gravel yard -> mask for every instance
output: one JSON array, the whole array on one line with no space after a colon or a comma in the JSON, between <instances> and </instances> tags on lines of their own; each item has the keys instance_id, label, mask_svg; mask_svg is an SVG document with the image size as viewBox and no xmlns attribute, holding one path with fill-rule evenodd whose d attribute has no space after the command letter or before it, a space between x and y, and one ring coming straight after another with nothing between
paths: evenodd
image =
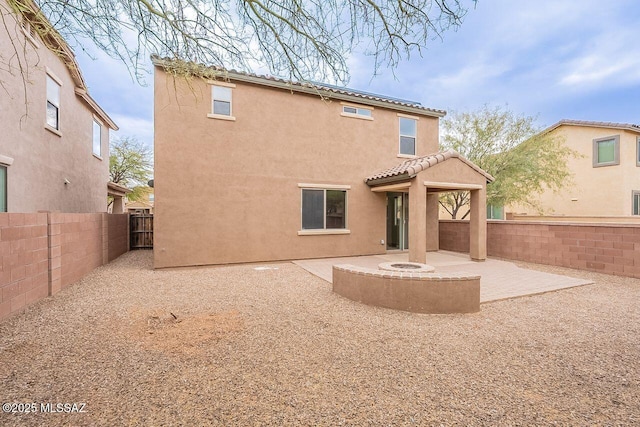
<instances>
[{"instance_id":1,"label":"gravel yard","mask_svg":"<svg viewBox=\"0 0 640 427\"><path fill-rule=\"evenodd\" d=\"M37 413L0 415L0 426L133 425L218 425L222 426L287 425L322 426L353 425L640 425L640 280L543 266L523 266L595 280L595 284L541 295L483 304L478 315L421 315L365 306L332 294L330 284L289 263L152 271L151 252L136 250L93 272L80 282L10 318L0 324L0 379L2 402L37 403ZM86 403L83 413L42 413L40 403Z\"/></svg>"}]
</instances>

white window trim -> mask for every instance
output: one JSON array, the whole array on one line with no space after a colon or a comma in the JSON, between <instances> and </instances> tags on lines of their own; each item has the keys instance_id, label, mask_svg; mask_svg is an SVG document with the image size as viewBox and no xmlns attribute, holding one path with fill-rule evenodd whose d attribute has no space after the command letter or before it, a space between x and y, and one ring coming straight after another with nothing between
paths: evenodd
<instances>
[{"instance_id":1,"label":"white window trim","mask_svg":"<svg viewBox=\"0 0 640 427\"><path fill-rule=\"evenodd\" d=\"M14 159L10 157L2 155L0 155L0 165L7 166L11 166L13 163Z\"/></svg>"},{"instance_id":2,"label":"white window trim","mask_svg":"<svg viewBox=\"0 0 640 427\"><path fill-rule=\"evenodd\" d=\"M91 149L92 151L92 155L96 158L102 161L103 160L102 153L102 134L104 127L104 125L101 120L100 120L95 116L93 116L92 127L92 139L91 143L92 147ZM93 133L94 129L93 124L96 123L98 124L100 128L100 135L99 139L100 143L100 153L99 155L94 152L93 148L93 139L94 135Z\"/></svg>"},{"instance_id":3,"label":"white window trim","mask_svg":"<svg viewBox=\"0 0 640 427\"><path fill-rule=\"evenodd\" d=\"M640 212L637 214L634 213L634 205L636 196L639 196L640 198L640 190L632 190L632 196L631 211L631 215L634 216L639 216L640 214Z\"/></svg>"},{"instance_id":4,"label":"white window trim","mask_svg":"<svg viewBox=\"0 0 640 427\"><path fill-rule=\"evenodd\" d=\"M61 137L64 135L59 130L52 127L49 124L45 123L45 129L50 132L54 134L59 137Z\"/></svg>"},{"instance_id":5,"label":"white window trim","mask_svg":"<svg viewBox=\"0 0 640 427\"><path fill-rule=\"evenodd\" d=\"M48 124L46 120L46 113L45 116L45 129L62 138L61 125L61 105L57 105L58 111L58 128L53 127ZM45 67L46 76L50 77L53 81L57 83L59 87L59 104L63 103L62 102L62 89L63 85L62 81L49 67ZM48 103L49 101L48 97L46 97L46 103ZM46 104L45 105L45 114L46 112ZM46 79L45 81L45 89L46 87Z\"/></svg>"},{"instance_id":6,"label":"white window trim","mask_svg":"<svg viewBox=\"0 0 640 427\"><path fill-rule=\"evenodd\" d=\"M346 185L326 184L322 184L302 183L298 183L298 187L300 188L307 189L315 189L338 190L349 190L351 189L351 185Z\"/></svg>"},{"instance_id":7,"label":"white window trim","mask_svg":"<svg viewBox=\"0 0 640 427\"><path fill-rule=\"evenodd\" d=\"M235 115L233 117L233 94L232 92L231 109L231 115L222 115L213 113L213 106L214 102L213 93L213 88L210 89L211 99L211 113L208 113L207 116L208 118L215 119L231 121L236 121ZM211 86L215 86L224 87L232 89L236 88L236 84L220 81L212 80L208 80L205 82Z\"/></svg>"},{"instance_id":8,"label":"white window trim","mask_svg":"<svg viewBox=\"0 0 640 427\"><path fill-rule=\"evenodd\" d=\"M373 113L374 108L372 107L359 105L345 102L340 102L342 110L340 115L343 117L354 118L363 120L374 121L373 115L369 116L363 115L357 113L353 113L345 112L344 109L345 107L349 107L362 110L368 110Z\"/></svg>"},{"instance_id":9,"label":"white window trim","mask_svg":"<svg viewBox=\"0 0 640 427\"><path fill-rule=\"evenodd\" d=\"M419 118L415 116L408 115L400 113L397 113L398 119L398 153L397 157L404 158L418 158L417 152L418 136L418 123ZM406 135L401 134L400 118L404 118L408 119L415 120L416 124L415 129L415 136ZM401 140L402 136L409 137L414 137L414 154L401 153Z\"/></svg>"},{"instance_id":10,"label":"white window trim","mask_svg":"<svg viewBox=\"0 0 640 427\"><path fill-rule=\"evenodd\" d=\"M351 231L348 229L312 229L310 230L300 230L296 233L300 236L319 235L338 235L351 234Z\"/></svg>"},{"instance_id":11,"label":"white window trim","mask_svg":"<svg viewBox=\"0 0 640 427\"><path fill-rule=\"evenodd\" d=\"M320 184L299 183L298 186L300 189L300 230L296 233L300 236L317 235L339 235L350 234L351 232L348 226L348 219L349 215L348 210L348 204L349 196L347 191L351 189L351 185ZM326 207L326 191L328 190L345 191L345 228L341 229L326 229L326 213L323 219L325 228L321 229L302 229L302 194L304 189L313 190L325 190L324 197L324 202Z\"/></svg>"},{"instance_id":12,"label":"white window trim","mask_svg":"<svg viewBox=\"0 0 640 427\"><path fill-rule=\"evenodd\" d=\"M30 22L23 16L20 23L22 31L24 34L26 38L35 48L39 48L40 44L37 40L33 34L31 34L32 30L32 26Z\"/></svg>"},{"instance_id":13,"label":"white window trim","mask_svg":"<svg viewBox=\"0 0 640 427\"><path fill-rule=\"evenodd\" d=\"M639 167L640 167L640 136L637 137L636 146L636 166Z\"/></svg>"},{"instance_id":14,"label":"white window trim","mask_svg":"<svg viewBox=\"0 0 640 427\"><path fill-rule=\"evenodd\" d=\"M220 115L218 114L209 113L208 115L207 113L207 117L213 119L217 119L229 121L236 121L236 118L233 116Z\"/></svg>"}]
</instances>

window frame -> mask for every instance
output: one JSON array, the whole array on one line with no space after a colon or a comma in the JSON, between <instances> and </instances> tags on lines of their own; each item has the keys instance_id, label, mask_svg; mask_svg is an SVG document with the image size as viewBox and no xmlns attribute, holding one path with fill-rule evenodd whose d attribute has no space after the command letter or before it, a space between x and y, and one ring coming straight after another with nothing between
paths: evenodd
<instances>
[{"instance_id":1,"label":"window frame","mask_svg":"<svg viewBox=\"0 0 640 427\"><path fill-rule=\"evenodd\" d=\"M3 174L4 176L4 181L3 185L0 185L0 213L8 212L8 165L0 164L0 175Z\"/></svg>"},{"instance_id":2,"label":"window frame","mask_svg":"<svg viewBox=\"0 0 640 427\"><path fill-rule=\"evenodd\" d=\"M374 107L363 106L345 102L341 102L342 107L341 116L351 118L361 119L370 121L374 120L373 115ZM345 111L346 109L350 109L356 112Z\"/></svg>"},{"instance_id":3,"label":"window frame","mask_svg":"<svg viewBox=\"0 0 640 427\"><path fill-rule=\"evenodd\" d=\"M102 139L103 123L94 117L92 124L92 152L93 156L101 160L102 160ZM97 153L95 152L96 144L95 146L96 140L95 141L96 136L95 134L96 128L96 124L98 127L98 144L99 152Z\"/></svg>"},{"instance_id":4,"label":"window frame","mask_svg":"<svg viewBox=\"0 0 640 427\"><path fill-rule=\"evenodd\" d=\"M37 32L29 20L23 15L20 21L20 25L23 32L27 40L29 40L35 48L39 48L39 43L37 39Z\"/></svg>"},{"instance_id":5,"label":"window frame","mask_svg":"<svg viewBox=\"0 0 640 427\"><path fill-rule=\"evenodd\" d=\"M640 167L640 136L637 137L636 146L636 166L639 167Z\"/></svg>"},{"instance_id":6,"label":"window frame","mask_svg":"<svg viewBox=\"0 0 640 427\"><path fill-rule=\"evenodd\" d=\"M300 190L300 229L297 234L303 236L305 235L350 234L350 230L348 227L348 222L349 212L348 205L350 185L342 185L308 184L300 183L298 186ZM316 229L303 228L303 208L304 192L305 190L309 191L323 191L323 228L314 228ZM344 228L327 228L327 191L339 191L344 192Z\"/></svg>"},{"instance_id":7,"label":"window frame","mask_svg":"<svg viewBox=\"0 0 640 427\"><path fill-rule=\"evenodd\" d=\"M417 147L418 125L418 117L401 114L398 114L398 129L399 133L398 142L398 157L414 158L417 157ZM402 120L412 120L415 125L415 135L402 134ZM413 138L413 154L402 153L402 137L409 138Z\"/></svg>"},{"instance_id":8,"label":"window frame","mask_svg":"<svg viewBox=\"0 0 640 427\"><path fill-rule=\"evenodd\" d=\"M599 167L615 166L620 164L620 134L615 135L593 139L593 157L592 162L594 168ZM600 162L598 155L598 144L603 142L607 142L612 140L614 143L614 160L606 162Z\"/></svg>"},{"instance_id":9,"label":"window frame","mask_svg":"<svg viewBox=\"0 0 640 427\"><path fill-rule=\"evenodd\" d=\"M217 81L208 81L207 83L212 87L210 92L211 96L210 113L206 114L208 118L218 119L232 121L236 120L234 115L233 100L234 94L233 96L234 89L236 85L232 83L221 82ZM228 101L221 101L229 103L229 114L223 114L215 113L215 104L216 98L214 94L216 88L223 88L228 89L230 94L229 96L230 100Z\"/></svg>"},{"instance_id":10,"label":"window frame","mask_svg":"<svg viewBox=\"0 0 640 427\"><path fill-rule=\"evenodd\" d=\"M640 216L640 190L632 190L632 196L631 211L631 215L634 216ZM636 214L635 205L636 197L639 199L637 204L639 204L637 213Z\"/></svg>"},{"instance_id":11,"label":"window frame","mask_svg":"<svg viewBox=\"0 0 640 427\"><path fill-rule=\"evenodd\" d=\"M46 128L61 137L61 106L62 82L52 73L47 69L46 76L46 86L45 121L45 126ZM56 126L51 125L48 120L49 120L48 113L49 108L49 104L56 108ZM57 104L50 99L49 94L49 86L50 82L56 86L57 92Z\"/></svg>"}]
</instances>

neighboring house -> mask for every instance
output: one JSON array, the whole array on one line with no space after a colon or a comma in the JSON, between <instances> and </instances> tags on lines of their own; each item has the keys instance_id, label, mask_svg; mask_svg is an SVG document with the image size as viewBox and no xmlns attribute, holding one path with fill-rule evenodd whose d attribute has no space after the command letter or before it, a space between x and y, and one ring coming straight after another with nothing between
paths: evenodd
<instances>
[{"instance_id":1,"label":"neighboring house","mask_svg":"<svg viewBox=\"0 0 640 427\"><path fill-rule=\"evenodd\" d=\"M410 261L425 262L427 250L438 250L438 191L469 189L472 194L470 257L480 260L486 258L486 184L493 178L454 152L438 153L439 118L446 112L424 107L418 103L329 86L305 84L176 61L154 58L155 71L154 258L156 267L166 267L376 254L383 254L388 250L408 250ZM173 77L172 69L199 71L196 78Z\"/></svg>"},{"instance_id":2,"label":"neighboring house","mask_svg":"<svg viewBox=\"0 0 640 427\"><path fill-rule=\"evenodd\" d=\"M594 219L598 217L627 217L640 215L640 126L631 124L567 120L562 120L543 131L556 133L564 137L566 146L579 153L580 157L567 159L569 170L573 174L572 183L557 192L547 190L536 198L542 210L522 207L507 207L506 210L516 214L538 215L542 213L546 216L590 217Z\"/></svg>"},{"instance_id":3,"label":"neighboring house","mask_svg":"<svg viewBox=\"0 0 640 427\"><path fill-rule=\"evenodd\" d=\"M144 193L140 200L130 201L125 202L125 211L131 214L153 214L154 198L153 188L150 188L148 192Z\"/></svg>"},{"instance_id":4,"label":"neighboring house","mask_svg":"<svg viewBox=\"0 0 640 427\"><path fill-rule=\"evenodd\" d=\"M0 211L17 212L55 211L66 212L106 212L109 172L109 131L118 129L113 121L88 94L87 87L71 49L38 10L35 3L29 3L32 10L16 14L4 0L0 0L0 7L3 21L0 30Z\"/></svg>"}]
</instances>

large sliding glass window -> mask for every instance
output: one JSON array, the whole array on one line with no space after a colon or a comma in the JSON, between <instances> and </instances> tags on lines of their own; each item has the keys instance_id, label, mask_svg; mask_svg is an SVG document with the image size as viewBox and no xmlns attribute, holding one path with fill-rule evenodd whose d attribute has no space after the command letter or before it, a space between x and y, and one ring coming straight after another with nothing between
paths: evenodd
<instances>
[{"instance_id":1,"label":"large sliding glass window","mask_svg":"<svg viewBox=\"0 0 640 427\"><path fill-rule=\"evenodd\" d=\"M325 229L346 229L346 201L347 199L345 190L316 189L302 189L302 230Z\"/></svg>"}]
</instances>

